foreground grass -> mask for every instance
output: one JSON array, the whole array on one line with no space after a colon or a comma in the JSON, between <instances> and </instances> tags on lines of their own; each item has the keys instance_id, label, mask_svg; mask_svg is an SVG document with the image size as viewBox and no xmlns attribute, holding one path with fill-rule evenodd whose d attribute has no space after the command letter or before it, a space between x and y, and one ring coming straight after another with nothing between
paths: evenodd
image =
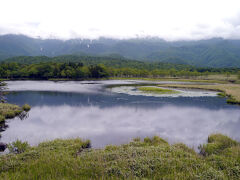
<instances>
[{"instance_id":1,"label":"foreground grass","mask_svg":"<svg viewBox=\"0 0 240 180\"><path fill-rule=\"evenodd\" d=\"M160 88L158 87L140 87L137 89L145 93L149 93L164 94L175 94L179 92L173 90Z\"/></svg>"},{"instance_id":2,"label":"foreground grass","mask_svg":"<svg viewBox=\"0 0 240 180\"><path fill-rule=\"evenodd\" d=\"M96 179L140 179L144 178L149 179L240 179L240 148L239 143L221 134L209 135L208 143L199 147L202 153L198 154L192 149L183 144L178 144L170 145L164 140L158 137L146 138L142 141L136 139L128 144L117 146L106 146L105 149L91 149L89 141L84 141L80 139L60 140L60 139L48 142L41 143L36 147L29 147L23 153L17 154L9 154L0 157L0 178L5 179Z\"/></svg>"},{"instance_id":3,"label":"foreground grass","mask_svg":"<svg viewBox=\"0 0 240 180\"><path fill-rule=\"evenodd\" d=\"M189 88L200 89L211 90L218 91L223 92L219 95L228 97L228 103L236 104L240 104L240 85L238 84L213 84L209 85L193 84L165 84L161 85L157 85L160 87L164 87L179 88Z\"/></svg>"},{"instance_id":4,"label":"foreground grass","mask_svg":"<svg viewBox=\"0 0 240 180\"><path fill-rule=\"evenodd\" d=\"M14 118L14 117L19 115L20 114L24 111L29 111L31 107L30 106L26 104L21 107L17 105L5 103L0 103L0 122L5 121L5 119L7 119Z\"/></svg>"}]
</instances>

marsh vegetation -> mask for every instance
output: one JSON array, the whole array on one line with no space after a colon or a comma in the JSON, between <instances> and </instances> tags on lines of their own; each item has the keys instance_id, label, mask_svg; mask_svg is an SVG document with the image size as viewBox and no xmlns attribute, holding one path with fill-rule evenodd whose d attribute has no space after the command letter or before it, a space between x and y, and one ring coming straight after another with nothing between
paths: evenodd
<instances>
[{"instance_id":1,"label":"marsh vegetation","mask_svg":"<svg viewBox=\"0 0 240 180\"><path fill-rule=\"evenodd\" d=\"M138 87L138 90L142 91L146 93L150 93L163 94L175 94L180 92L173 90L164 88L154 87Z\"/></svg>"},{"instance_id":2,"label":"marsh vegetation","mask_svg":"<svg viewBox=\"0 0 240 180\"><path fill-rule=\"evenodd\" d=\"M9 119L14 118L14 117L19 115L24 111L28 111L32 108L27 104L26 104L21 107L17 105L6 103L0 103L0 122L2 122L6 120L4 119Z\"/></svg>"},{"instance_id":3,"label":"marsh vegetation","mask_svg":"<svg viewBox=\"0 0 240 180\"><path fill-rule=\"evenodd\" d=\"M103 179L107 178L140 179L144 178L149 179L239 179L240 175L239 167L240 165L240 148L239 143L226 136L219 134L213 134L208 137L208 142L200 147L201 150L199 154L184 144L180 143L170 145L168 142L161 138L156 136L150 138L148 137L143 140L139 138L135 138L132 142L118 146L109 145L102 149L91 149L89 140L73 139L69 139L65 140L59 139L52 141L40 143L37 147L24 146L24 151L11 153L0 157L0 166L1 170L0 177L4 179L66 179ZM24 143L18 142L16 146L23 147Z\"/></svg>"},{"instance_id":4,"label":"marsh vegetation","mask_svg":"<svg viewBox=\"0 0 240 180\"><path fill-rule=\"evenodd\" d=\"M240 85L238 84L209 84L211 85L203 84L205 85L199 84L196 85L192 84L165 84L163 85L157 85L160 87L180 88L197 89L201 89L212 90L221 92L220 95L220 96L224 96L228 98L227 101L228 103L235 104L240 104Z\"/></svg>"}]
</instances>

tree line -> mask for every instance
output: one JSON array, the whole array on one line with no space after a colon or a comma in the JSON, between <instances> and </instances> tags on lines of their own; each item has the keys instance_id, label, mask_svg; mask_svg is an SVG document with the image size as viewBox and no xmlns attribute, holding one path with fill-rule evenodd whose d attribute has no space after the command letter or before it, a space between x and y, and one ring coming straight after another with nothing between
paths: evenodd
<instances>
[{"instance_id":1,"label":"tree line","mask_svg":"<svg viewBox=\"0 0 240 180\"><path fill-rule=\"evenodd\" d=\"M120 77L152 77L156 78L163 77L185 77L183 78L202 76L207 76L210 74L223 73L234 74L240 72L236 69L225 69L191 68L187 68L177 69L173 67L169 69L164 69L158 68L153 66L151 69L142 67L143 66L137 67L125 67L107 66L103 64L87 65L81 62L42 62L34 64L25 64L13 62L4 62L0 64L0 78L13 79L39 79L62 78L80 79L97 78Z\"/></svg>"}]
</instances>

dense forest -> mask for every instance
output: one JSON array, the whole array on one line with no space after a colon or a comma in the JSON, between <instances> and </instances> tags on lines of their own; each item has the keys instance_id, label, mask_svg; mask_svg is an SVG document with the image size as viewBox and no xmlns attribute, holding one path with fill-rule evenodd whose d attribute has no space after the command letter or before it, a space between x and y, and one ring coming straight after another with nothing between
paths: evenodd
<instances>
[{"instance_id":1,"label":"dense forest","mask_svg":"<svg viewBox=\"0 0 240 180\"><path fill-rule=\"evenodd\" d=\"M207 76L210 74L224 73L231 74L237 74L240 70L237 68L198 68L193 66L177 64L167 63L150 63L138 61L128 60L120 58L114 58L83 56L74 56L70 55L68 56L60 56L49 58L51 57L41 56L31 57L27 56L17 57L12 58L5 61L0 64L0 77L10 79L39 79L62 78L80 79L97 78L120 77L184 77L186 78L200 76Z\"/></svg>"}]
</instances>

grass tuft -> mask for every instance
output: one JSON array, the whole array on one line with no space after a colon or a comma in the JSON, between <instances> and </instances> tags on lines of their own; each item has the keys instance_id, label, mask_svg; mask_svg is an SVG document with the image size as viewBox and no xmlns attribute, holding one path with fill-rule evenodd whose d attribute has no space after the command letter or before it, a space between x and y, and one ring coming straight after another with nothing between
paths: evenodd
<instances>
[{"instance_id":1,"label":"grass tuft","mask_svg":"<svg viewBox=\"0 0 240 180\"><path fill-rule=\"evenodd\" d=\"M19 140L15 140L17 141L8 144L8 148L11 153L15 153L19 154L17 153L22 153L26 151L28 149L29 149L30 146L29 145L27 142L23 142Z\"/></svg>"},{"instance_id":2,"label":"grass tuft","mask_svg":"<svg viewBox=\"0 0 240 180\"><path fill-rule=\"evenodd\" d=\"M222 92L221 92L220 92L216 94L220 97L224 97L222 98L227 97L226 93Z\"/></svg>"},{"instance_id":3,"label":"grass tuft","mask_svg":"<svg viewBox=\"0 0 240 180\"><path fill-rule=\"evenodd\" d=\"M201 154L205 156L208 156L214 154L219 154L227 148L232 148L230 147L237 146L239 143L237 141L233 140L227 136L220 134L213 134L208 137L208 143L200 146L199 145L200 153Z\"/></svg>"},{"instance_id":4,"label":"grass tuft","mask_svg":"<svg viewBox=\"0 0 240 180\"><path fill-rule=\"evenodd\" d=\"M5 120L5 116L1 115L0 116L0 122L4 122Z\"/></svg>"},{"instance_id":5,"label":"grass tuft","mask_svg":"<svg viewBox=\"0 0 240 180\"><path fill-rule=\"evenodd\" d=\"M31 109L30 105L26 104L25 103L22 107L23 110L27 112L28 111Z\"/></svg>"},{"instance_id":6,"label":"grass tuft","mask_svg":"<svg viewBox=\"0 0 240 180\"><path fill-rule=\"evenodd\" d=\"M168 89L165 89L157 87L139 87L138 90L139 90L146 93L150 93L163 94L175 94L179 92L177 91L172 90Z\"/></svg>"}]
</instances>

